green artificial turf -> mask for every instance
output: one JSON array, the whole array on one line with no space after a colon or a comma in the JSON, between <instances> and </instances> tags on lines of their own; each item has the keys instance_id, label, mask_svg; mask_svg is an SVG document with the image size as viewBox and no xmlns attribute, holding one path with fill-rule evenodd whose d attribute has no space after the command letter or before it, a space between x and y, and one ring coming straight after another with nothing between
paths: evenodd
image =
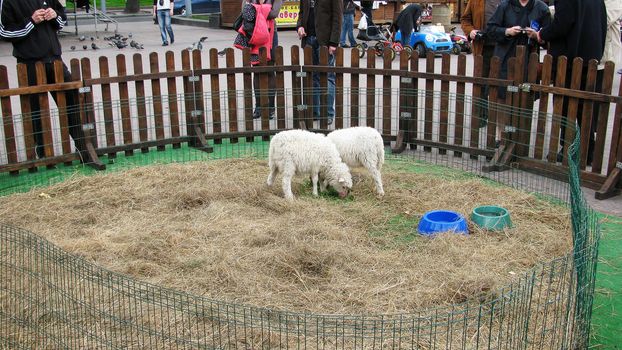
<instances>
[{"instance_id":1,"label":"green artificial turf","mask_svg":"<svg viewBox=\"0 0 622 350\"><path fill-rule=\"evenodd\" d=\"M600 242L598 263L592 319L592 334L591 349L622 349L622 218L602 215L602 238Z\"/></svg>"}]
</instances>

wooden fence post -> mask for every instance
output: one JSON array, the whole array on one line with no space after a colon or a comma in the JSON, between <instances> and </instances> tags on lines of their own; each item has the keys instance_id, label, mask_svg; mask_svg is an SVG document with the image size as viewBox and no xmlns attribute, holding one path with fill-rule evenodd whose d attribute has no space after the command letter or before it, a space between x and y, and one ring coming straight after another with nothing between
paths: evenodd
<instances>
[{"instance_id":1,"label":"wooden fence post","mask_svg":"<svg viewBox=\"0 0 622 350\"><path fill-rule=\"evenodd\" d=\"M220 102L220 97L221 91L220 87L219 74L209 74L210 86L210 93L212 114L212 130L215 135L223 132L223 123L222 112ZM218 56L218 50L215 48L211 48L208 53L209 57L209 65L210 69L219 69ZM214 137L214 144L222 144L222 139ZM204 118L210 118L207 114Z\"/></svg>"},{"instance_id":2,"label":"wooden fence post","mask_svg":"<svg viewBox=\"0 0 622 350\"><path fill-rule=\"evenodd\" d=\"M155 132L155 139L159 141L164 140L164 134L163 107L163 98L161 89L160 78L153 78L151 81L152 98L153 108L153 116ZM155 75L156 75L160 72L158 54L154 52L149 54L150 72ZM165 145L157 145L157 151L165 151Z\"/></svg>"},{"instance_id":3,"label":"wooden fence post","mask_svg":"<svg viewBox=\"0 0 622 350\"><path fill-rule=\"evenodd\" d=\"M233 73L227 73L227 94L229 123L229 132L238 132L238 120L237 89L235 74ZM229 70L235 68L235 57L233 48L226 48L225 53L226 66ZM232 137L229 142L233 144L238 143L238 137ZM215 140L214 140L215 143L222 143L221 139ZM216 133L216 121L214 121L214 133ZM219 125L218 130L222 130ZM212 55L211 50L209 55Z\"/></svg>"},{"instance_id":4,"label":"wooden fence post","mask_svg":"<svg viewBox=\"0 0 622 350\"><path fill-rule=\"evenodd\" d=\"M2 109L2 117L6 151L7 149L7 158L8 164L14 164L18 163L17 145L17 141L15 137L12 108L10 98L10 96L0 98L0 106ZM0 91L9 89L7 67L3 65L0 68ZM18 171L10 171L10 175L18 175Z\"/></svg>"},{"instance_id":5,"label":"wooden fence post","mask_svg":"<svg viewBox=\"0 0 622 350\"><path fill-rule=\"evenodd\" d=\"M121 124L123 131L123 144L127 146L133 143L133 137L131 119L131 112L129 95L128 84L127 80L121 80L118 85L119 91L121 119ZM120 54L116 56L117 72L118 77L123 78L127 77L127 71L125 55ZM134 152L132 148L125 150L125 156L133 156Z\"/></svg>"},{"instance_id":6,"label":"wooden fence post","mask_svg":"<svg viewBox=\"0 0 622 350\"><path fill-rule=\"evenodd\" d=\"M104 128L105 132L106 146L110 147L116 145L115 136L113 115L114 115L112 108L111 86L108 82L100 85L102 97L102 104L104 115ZM100 77L106 78L110 77L108 59L106 56L99 56L99 65ZM110 160L116 158L116 152L112 152L107 154Z\"/></svg>"},{"instance_id":7,"label":"wooden fence post","mask_svg":"<svg viewBox=\"0 0 622 350\"><path fill-rule=\"evenodd\" d=\"M174 138L178 138L180 135L179 116L178 101L176 81L176 77L168 77L167 80L167 91L169 111L169 115L171 130L171 136ZM170 73L176 71L174 53L171 51L166 51L166 71ZM177 149L181 147L181 143L173 143L173 148Z\"/></svg>"}]
</instances>

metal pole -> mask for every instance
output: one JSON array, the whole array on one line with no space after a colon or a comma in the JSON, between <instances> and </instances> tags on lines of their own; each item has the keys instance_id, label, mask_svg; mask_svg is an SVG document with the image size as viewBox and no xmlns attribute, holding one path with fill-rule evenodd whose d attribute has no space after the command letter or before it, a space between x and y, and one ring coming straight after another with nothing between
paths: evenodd
<instances>
[{"instance_id":1,"label":"metal pole","mask_svg":"<svg viewBox=\"0 0 622 350\"><path fill-rule=\"evenodd\" d=\"M106 14L107 9L106 8L106 0L101 0L101 12L104 14Z\"/></svg>"},{"instance_id":2,"label":"metal pole","mask_svg":"<svg viewBox=\"0 0 622 350\"><path fill-rule=\"evenodd\" d=\"M186 11L185 15L186 17L190 17L192 14L192 7L191 0L185 0L185 5Z\"/></svg>"},{"instance_id":3,"label":"metal pole","mask_svg":"<svg viewBox=\"0 0 622 350\"><path fill-rule=\"evenodd\" d=\"M97 9L97 0L93 0L94 2L94 8L93 13L95 20L95 27L96 37L99 38L98 31L98 26Z\"/></svg>"}]
</instances>

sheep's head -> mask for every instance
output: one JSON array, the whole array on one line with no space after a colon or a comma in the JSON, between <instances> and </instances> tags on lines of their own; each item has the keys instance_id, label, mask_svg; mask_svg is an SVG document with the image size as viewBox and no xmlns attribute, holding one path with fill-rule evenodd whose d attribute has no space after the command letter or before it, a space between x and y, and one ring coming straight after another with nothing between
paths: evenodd
<instances>
[{"instance_id":1,"label":"sheep's head","mask_svg":"<svg viewBox=\"0 0 622 350\"><path fill-rule=\"evenodd\" d=\"M352 179L351 174L348 167L345 163L341 163L333 169L332 176L327 176L326 180L330 186L334 188L338 193L340 198L345 198L348 194L352 187Z\"/></svg>"}]
</instances>

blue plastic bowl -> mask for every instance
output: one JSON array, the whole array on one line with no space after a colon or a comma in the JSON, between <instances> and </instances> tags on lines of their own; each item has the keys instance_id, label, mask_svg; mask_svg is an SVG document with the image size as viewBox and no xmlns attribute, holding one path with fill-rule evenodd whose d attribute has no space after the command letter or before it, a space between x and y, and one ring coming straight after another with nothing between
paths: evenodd
<instances>
[{"instance_id":1,"label":"blue plastic bowl","mask_svg":"<svg viewBox=\"0 0 622 350\"><path fill-rule=\"evenodd\" d=\"M468 229L466 220L463 216L456 212L444 210L436 210L432 211L426 212L420 221L418 227L418 232L423 235L431 235L443 232L453 232L463 234L468 234Z\"/></svg>"}]
</instances>

